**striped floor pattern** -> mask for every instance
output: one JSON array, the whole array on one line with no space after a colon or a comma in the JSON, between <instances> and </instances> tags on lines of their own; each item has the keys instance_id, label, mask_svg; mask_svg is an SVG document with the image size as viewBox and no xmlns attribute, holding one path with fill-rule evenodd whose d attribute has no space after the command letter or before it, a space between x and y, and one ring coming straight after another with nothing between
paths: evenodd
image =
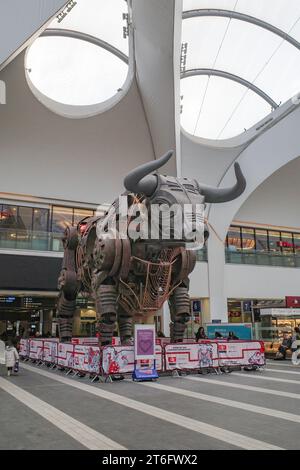
<instances>
[{"instance_id":1,"label":"striped floor pattern","mask_svg":"<svg viewBox=\"0 0 300 470\"><path fill-rule=\"evenodd\" d=\"M5 427L9 436L0 433L0 449L15 448L11 436L18 442L18 448L35 449L59 448L64 449L216 449L255 449L266 450L299 449L300 413L299 409L300 389L300 369L289 364L268 361L265 371L248 372L244 371L220 375L190 375L179 377L162 377L155 383L134 383L128 379L119 382L93 384L86 378L68 378L60 372L21 363L20 375L7 378L1 373L0 382L0 397L1 403L0 428Z\"/></svg>"}]
</instances>

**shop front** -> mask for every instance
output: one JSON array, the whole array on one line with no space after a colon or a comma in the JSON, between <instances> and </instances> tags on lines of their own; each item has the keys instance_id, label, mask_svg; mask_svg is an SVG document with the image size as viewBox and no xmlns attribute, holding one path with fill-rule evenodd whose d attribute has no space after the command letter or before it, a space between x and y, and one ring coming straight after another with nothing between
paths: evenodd
<instances>
[{"instance_id":1,"label":"shop front","mask_svg":"<svg viewBox=\"0 0 300 470\"><path fill-rule=\"evenodd\" d=\"M300 327L300 308L292 309L294 308L272 308L270 309L261 309L260 316L261 314L261 323L256 326L256 334L260 336L265 342L266 352L272 353L276 353L282 341L284 333L292 335L295 327Z\"/></svg>"},{"instance_id":2,"label":"shop front","mask_svg":"<svg viewBox=\"0 0 300 470\"><path fill-rule=\"evenodd\" d=\"M281 308L286 306L286 301L283 299L228 299L228 323L252 323L253 325L261 321L261 317L260 313L262 309L269 308Z\"/></svg>"},{"instance_id":3,"label":"shop front","mask_svg":"<svg viewBox=\"0 0 300 470\"><path fill-rule=\"evenodd\" d=\"M55 316L56 295L51 297L41 296L23 296L10 294L0 296L0 334L4 339L9 336L26 337L42 335L52 335L52 323Z\"/></svg>"}]
</instances>

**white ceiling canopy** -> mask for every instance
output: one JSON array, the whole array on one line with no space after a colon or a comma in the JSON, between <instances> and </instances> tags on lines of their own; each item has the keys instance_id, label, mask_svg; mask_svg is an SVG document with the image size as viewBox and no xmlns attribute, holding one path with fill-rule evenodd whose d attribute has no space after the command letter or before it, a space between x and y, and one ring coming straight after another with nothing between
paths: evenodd
<instances>
[{"instance_id":1,"label":"white ceiling canopy","mask_svg":"<svg viewBox=\"0 0 300 470\"><path fill-rule=\"evenodd\" d=\"M121 90L128 74L128 54L129 46L127 24L128 7L124 0L73 0L68 4L63 12L49 25L47 29L32 45L27 52L26 61L27 76L34 88L53 101L67 105L76 106L88 106L107 101Z\"/></svg>"},{"instance_id":2,"label":"white ceiling canopy","mask_svg":"<svg viewBox=\"0 0 300 470\"><path fill-rule=\"evenodd\" d=\"M184 11L183 16L182 41L186 46L182 72L181 90L182 100L182 127L192 135L215 140L222 140L236 136L247 130L270 113L274 109L287 101L300 91L300 4L299 0L231 0L183 0Z\"/></svg>"}]
</instances>

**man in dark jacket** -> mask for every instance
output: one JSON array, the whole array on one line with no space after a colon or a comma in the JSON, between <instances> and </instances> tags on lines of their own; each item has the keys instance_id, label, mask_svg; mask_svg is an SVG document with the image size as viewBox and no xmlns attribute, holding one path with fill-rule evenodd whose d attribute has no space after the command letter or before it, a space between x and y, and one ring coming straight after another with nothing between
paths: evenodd
<instances>
[{"instance_id":1,"label":"man in dark jacket","mask_svg":"<svg viewBox=\"0 0 300 470\"><path fill-rule=\"evenodd\" d=\"M276 359L279 360L285 360L286 358L286 356L287 350L291 348L292 340L288 333L284 333L282 342L279 348L278 349L278 353L277 353L279 357L276 356ZM281 354L278 354L279 353Z\"/></svg>"}]
</instances>

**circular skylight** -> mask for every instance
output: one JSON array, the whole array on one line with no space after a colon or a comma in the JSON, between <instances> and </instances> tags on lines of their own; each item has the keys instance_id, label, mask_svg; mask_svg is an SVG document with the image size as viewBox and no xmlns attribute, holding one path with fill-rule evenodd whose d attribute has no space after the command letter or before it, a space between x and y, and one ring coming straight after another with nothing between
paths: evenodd
<instances>
[{"instance_id":1,"label":"circular skylight","mask_svg":"<svg viewBox=\"0 0 300 470\"><path fill-rule=\"evenodd\" d=\"M25 64L27 79L32 90L42 102L53 110L59 112L63 110L61 104L68 107L63 114L72 116L72 107L74 107L74 117L81 115L75 107L84 107L89 116L88 107L108 103L114 98L118 99L123 94L128 73L128 25L127 21L128 9L124 0L78 0L72 2L59 16L52 21L44 32L30 47L27 51ZM56 109L55 103L60 104ZM101 112L101 107L97 110Z\"/></svg>"},{"instance_id":2,"label":"circular skylight","mask_svg":"<svg viewBox=\"0 0 300 470\"><path fill-rule=\"evenodd\" d=\"M182 126L186 131L195 136L217 140L235 137L256 124L276 108L287 101L300 91L300 2L296 0L288 1L288 7L286 0L205 0L184 0L182 39L183 44L182 53L181 87L182 105Z\"/></svg>"}]
</instances>

